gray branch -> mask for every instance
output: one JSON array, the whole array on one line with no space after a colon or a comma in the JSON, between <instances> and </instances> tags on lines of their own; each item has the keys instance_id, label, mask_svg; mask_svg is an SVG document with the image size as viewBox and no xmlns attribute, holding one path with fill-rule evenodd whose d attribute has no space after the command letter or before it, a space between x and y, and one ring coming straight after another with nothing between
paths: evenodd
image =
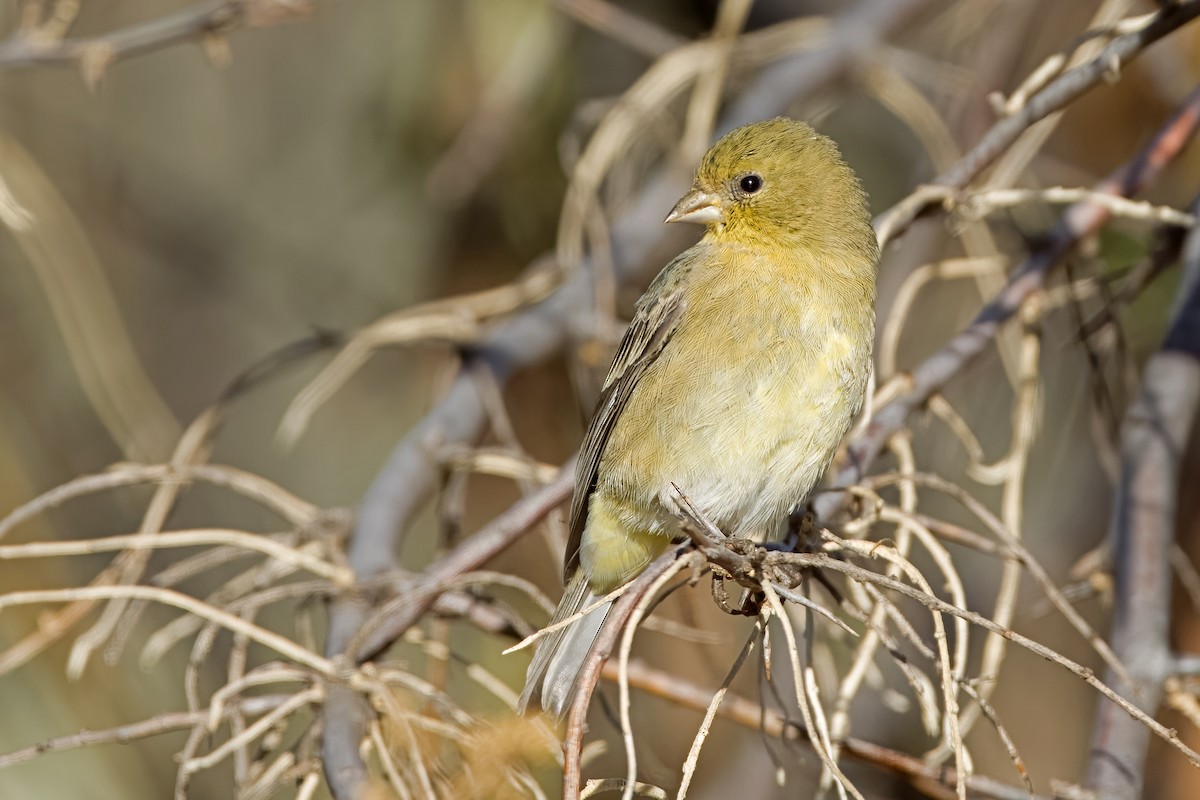
<instances>
[{"instance_id":1,"label":"gray branch","mask_svg":"<svg viewBox=\"0 0 1200 800\"><path fill-rule=\"evenodd\" d=\"M1178 301L1162 346L1147 362L1138 396L1124 417L1120 437L1121 468L1110 526L1115 576L1114 617L1110 640L1114 651L1126 668L1133 684L1125 687L1128 699L1153 716L1162 700L1164 683L1176 667L1169 646L1172 575L1168 557L1175 537L1181 461L1200 406L1200 229L1199 225L1190 231L1182 252L1183 278ZM1086 780L1099 797L1115 800L1139 798L1142 792L1150 731L1110 703L1102 703L1097 710ZM1104 680L1118 686L1119 677L1110 672Z\"/></svg>"}]
</instances>

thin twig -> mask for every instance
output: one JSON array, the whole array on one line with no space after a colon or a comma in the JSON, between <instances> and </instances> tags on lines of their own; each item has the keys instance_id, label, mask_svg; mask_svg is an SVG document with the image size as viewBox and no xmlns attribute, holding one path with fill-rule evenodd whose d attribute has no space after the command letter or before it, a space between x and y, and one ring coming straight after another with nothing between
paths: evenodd
<instances>
[{"instance_id":1,"label":"thin twig","mask_svg":"<svg viewBox=\"0 0 1200 800\"><path fill-rule=\"evenodd\" d=\"M304 0L275 0L268 2L251 2L247 0L217 0L197 5L172 14L95 37L79 39L34 37L18 34L0 44L0 68L13 68L49 65L75 65L83 67L90 82L95 82L106 67L116 60L148 53L179 43L227 33L243 25L263 25L308 13L311 5Z\"/></svg>"},{"instance_id":2,"label":"thin twig","mask_svg":"<svg viewBox=\"0 0 1200 800\"><path fill-rule=\"evenodd\" d=\"M918 784L926 781L938 786L953 785L957 779L953 769L928 765L923 760L886 747L853 737L848 737L840 743L848 757L904 777ZM728 691L716 714L752 731L761 732L770 737L791 742L808 743L808 737L802 725L755 701ZM632 662L629 674L631 686L676 704L703 713L711 700L713 690L690 681L675 672L659 670L642 663ZM981 775L968 775L965 780L971 795L999 800L1031 800L1031 796L1028 792ZM615 681L615 667L608 665L604 676ZM1042 797L1032 796L1033 800L1047 800Z\"/></svg>"},{"instance_id":3,"label":"thin twig","mask_svg":"<svg viewBox=\"0 0 1200 800\"><path fill-rule=\"evenodd\" d=\"M563 771L564 781L563 800L580 800L583 741L587 711L594 688L599 678L604 664L616 645L630 616L652 586L662 574L676 567L682 548L676 546L655 560L630 584L609 611L579 672L576 691L566 715L566 733L563 743L564 760Z\"/></svg>"},{"instance_id":4,"label":"thin twig","mask_svg":"<svg viewBox=\"0 0 1200 800\"><path fill-rule=\"evenodd\" d=\"M607 0L555 0L556 6L564 13L581 23L651 58L657 58L686 43L686 39L651 22Z\"/></svg>"},{"instance_id":5,"label":"thin twig","mask_svg":"<svg viewBox=\"0 0 1200 800\"><path fill-rule=\"evenodd\" d=\"M212 724L212 709L202 709L197 711L183 712L165 712L145 720L102 730L92 731L84 730L73 734L57 737L20 749L0 754L0 769L4 769L49 753L108 743L127 744L136 740L197 726ZM292 694L272 694L239 699L236 703L225 706L220 715L223 720L236 710L246 715L255 716L272 711L290 698Z\"/></svg>"},{"instance_id":6,"label":"thin twig","mask_svg":"<svg viewBox=\"0 0 1200 800\"><path fill-rule=\"evenodd\" d=\"M1150 45L1189 22L1200 14L1200 0L1186 0L1163 7L1146 25L1112 40L1095 58L1062 74L1025 102L1018 112L997 122L968 153L951 168L930 182L930 188L922 202L903 202L876 220L882 243L896 237L931 203L952 196L945 193L961 190L1012 145L1023 132L1036 122L1067 105L1093 87L1109 78L1121 65L1139 54Z\"/></svg>"},{"instance_id":7,"label":"thin twig","mask_svg":"<svg viewBox=\"0 0 1200 800\"><path fill-rule=\"evenodd\" d=\"M262 535L242 530L213 528L164 532L149 538L141 534L122 535L83 540L26 543L17 545L0 545L0 561L33 558L47 558L100 553L121 550L151 550L214 545L224 545L261 553L288 565L308 571L343 587L353 585L354 573L346 567L331 564L326 560Z\"/></svg>"},{"instance_id":8,"label":"thin twig","mask_svg":"<svg viewBox=\"0 0 1200 800\"><path fill-rule=\"evenodd\" d=\"M760 617L756 622L734 662L706 709L703 720L697 730L682 768L682 778L676 800L685 800L687 793L696 770L701 749L708 736L714 719L733 681L751 652L755 643L762 636L763 624ZM628 681L629 664L622 664L623 678Z\"/></svg>"},{"instance_id":9,"label":"thin twig","mask_svg":"<svg viewBox=\"0 0 1200 800\"><path fill-rule=\"evenodd\" d=\"M426 568L415 586L403 583L398 587L400 594L395 600L383 606L360 631L355 649L357 661L366 661L388 646L420 619L433 604L441 592L453 587L451 582L459 575L477 568L534 527L547 515L569 498L574 482L573 461L561 470L557 479L517 503L443 558Z\"/></svg>"},{"instance_id":10,"label":"thin twig","mask_svg":"<svg viewBox=\"0 0 1200 800\"><path fill-rule=\"evenodd\" d=\"M983 352L1005 323L1019 311L1025 301L1041 289L1047 274L1085 236L1097 230L1110 216L1106 209L1086 202L1069 207L1044 247L1034 252L1024 264L1013 273L1001 293L981 310L969 326L907 376L905 392L876 411L865 432L850 444L845 466L839 469L833 485L847 486L859 481L866 466L874 462L887 440L899 430L911 414ZM1191 93L1178 110L1159 130L1147 146L1122 168L1098 185L1095 191L1126 196L1139 190L1158 176L1190 140L1200 120L1200 89ZM844 501L842 496L827 493L818 497L814 504L819 518L832 519ZM1186 6L1196 14L1200 14L1200 0Z\"/></svg>"},{"instance_id":11,"label":"thin twig","mask_svg":"<svg viewBox=\"0 0 1200 800\"><path fill-rule=\"evenodd\" d=\"M231 631L242 634L255 641L273 649L277 652L328 677L334 678L340 673L332 662L298 645L288 638L259 626L248 623L240 618L181 593L157 587L132 585L128 586L93 586L52 590L33 590L0 594L0 610L21 605L118 599L125 600L141 599L176 607L204 618Z\"/></svg>"},{"instance_id":12,"label":"thin twig","mask_svg":"<svg viewBox=\"0 0 1200 800\"><path fill-rule=\"evenodd\" d=\"M1092 670L1021 634L997 624L987 617L944 601L930 593L883 575L837 559L823 553L789 553L763 551L753 558L739 554L728 548L713 544L700 544L700 549L709 560L725 569L741 583L753 587L758 586L757 574L773 575L775 570L782 570L787 574L814 568L842 573L855 580L871 583L901 594L926 606L931 612L951 614L999 635L1041 657L1065 668L1083 680L1165 741L1185 755L1192 764L1200 767L1200 755L1182 742L1176 731L1167 728L1120 695L1108 685L1096 677ZM886 551L881 549L874 554L879 555Z\"/></svg>"}]
</instances>

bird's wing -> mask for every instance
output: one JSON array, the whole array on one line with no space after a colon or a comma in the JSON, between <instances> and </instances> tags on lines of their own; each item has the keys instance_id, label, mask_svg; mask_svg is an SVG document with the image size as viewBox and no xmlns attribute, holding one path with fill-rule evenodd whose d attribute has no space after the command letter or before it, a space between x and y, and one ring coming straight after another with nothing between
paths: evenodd
<instances>
[{"instance_id":1,"label":"bird's wing","mask_svg":"<svg viewBox=\"0 0 1200 800\"><path fill-rule=\"evenodd\" d=\"M570 534L565 556L564 579L569 581L579 562L579 549L587 519L588 503L596 484L599 465L610 434L640 379L665 347L679 324L685 305L682 289L685 275L694 259L692 252L688 250L667 265L639 302L634 317L621 341L609 371L579 454L571 512Z\"/></svg>"}]
</instances>

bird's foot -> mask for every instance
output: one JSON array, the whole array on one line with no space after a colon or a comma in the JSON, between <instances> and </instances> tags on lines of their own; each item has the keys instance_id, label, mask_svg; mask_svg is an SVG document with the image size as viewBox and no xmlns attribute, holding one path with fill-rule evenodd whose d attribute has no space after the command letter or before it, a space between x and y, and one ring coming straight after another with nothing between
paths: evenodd
<instances>
[{"instance_id":1,"label":"bird's foot","mask_svg":"<svg viewBox=\"0 0 1200 800\"><path fill-rule=\"evenodd\" d=\"M736 606L731 604L725 581L731 577L728 573L714 566L712 578L712 596L718 607L729 615L758 617L764 598L763 592L744 589Z\"/></svg>"}]
</instances>

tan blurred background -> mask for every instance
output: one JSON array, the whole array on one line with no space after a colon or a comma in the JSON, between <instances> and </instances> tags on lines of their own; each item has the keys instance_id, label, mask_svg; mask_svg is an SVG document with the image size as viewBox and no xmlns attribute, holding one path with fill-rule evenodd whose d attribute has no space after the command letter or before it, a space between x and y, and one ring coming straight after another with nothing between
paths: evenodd
<instances>
[{"instance_id":1,"label":"tan blurred background","mask_svg":"<svg viewBox=\"0 0 1200 800\"><path fill-rule=\"evenodd\" d=\"M0 513L58 484L125 459L162 461L181 430L239 373L273 350L319 329L349 331L417 301L501 284L554 244L568 161L607 105L648 67L648 58L580 24L548 0L345 0L315 3L309 15L232 33L225 65L222 45L183 44L115 63L90 90L76 68L48 66L0 71L0 177L39 220L38 232L0 231ZM381 353L316 415L307 433L289 450L274 442L282 410L327 356L309 358L236 401L212 459L259 473L320 506L353 506L398 438L419 416L446 377L446 349ZM985 95L1012 89L1027 72L1085 28L1097 4L1086 0L933 2L894 43L914 82L938 110L961 153L995 120ZM1025 535L1056 578L1103 537L1109 488L1089 431L1092 377L1067 308L1046 318L1042 422L1027 481ZM112 665L96 659L79 682L65 681L66 643L0 679L0 753L76 729L109 727L182 705L179 675L186 647L151 672L139 668L136 645ZM1073 106L1033 170L1040 185L1089 185L1128 158L1200 77L1200 39L1194 25ZM1014 651L995 701L1042 790L1049 778L1079 775L1095 696L1068 674ZM0 773L0 796L160 798L170 794L182 733L136 743L52 754ZM792 109L838 139L881 211L937 171L915 135L854 82L829 87L814 102ZM563 362L516 378L507 394L520 440L539 460L559 464L580 436L580 414ZM695 797L781 797L762 740L718 726ZM106 535L136 531L148 492L140 489L106 493L68 504L10 534L9 541ZM971 318L980 295L964 281L927 288L901 341L900 366L912 366ZM1006 447L1011 398L994 353L948 392L994 458ZM913 266L960 249L941 220L920 225L887 253L880 276L882 313ZM645 758L650 776L672 779L697 718L650 701L635 719L647 740L664 743ZM170 524L268 529L278 522L222 493L198 488L186 495ZM81 585L104 561L84 559L0 563L3 589ZM1170 275L1143 296L1126 320L1130 357L1138 363L1157 345L1174 285ZM713 23L712 0L621 2L680 38L701 36ZM83 6L72 35L90 37L186 6L121 0ZM1150 246L1146 224L1119 223L1101 237L1083 274L1125 269ZM936 423L917 423L917 454L925 468L959 478L965 462L960 448ZM856 734L920 752L911 715L879 716L864 706ZM1151 194L1155 201L1185 206L1200 184L1200 153L1193 147ZM1048 212L996 218L994 232L1004 251L1018 253L1054 220ZM465 529L473 530L517 496L511 485L474 480ZM728 661L648 633L648 653L696 663L693 677L710 680ZM496 565L531 574L552 593L557 569L538 540ZM802 13L838 13L843 3L759 1L749 23L756 27ZM1022 631L1086 661L1089 652L1058 619L1022 622ZM461 646L517 686L525 663L499 659L495 642L469 640ZM982 770L1013 780L1003 750L983 728L973 741ZM994 591L991 562L964 560L972 597L986 607ZM33 630L38 609L0 613L0 647ZM694 605L705 624L741 641L742 622L715 615L702 596ZM220 773L198 777L193 797L223 797L228 778ZM428 514L405 562L418 567L434 534ZM15 30L22 6L9 1L0 8L0 30ZM899 790L877 775L862 784L886 797ZM460 141L483 114L485 137ZM798 775L816 775L815 759L804 754ZM1103 604L1091 599L1082 608L1099 623ZM621 770L617 740L605 773Z\"/></svg>"}]
</instances>

